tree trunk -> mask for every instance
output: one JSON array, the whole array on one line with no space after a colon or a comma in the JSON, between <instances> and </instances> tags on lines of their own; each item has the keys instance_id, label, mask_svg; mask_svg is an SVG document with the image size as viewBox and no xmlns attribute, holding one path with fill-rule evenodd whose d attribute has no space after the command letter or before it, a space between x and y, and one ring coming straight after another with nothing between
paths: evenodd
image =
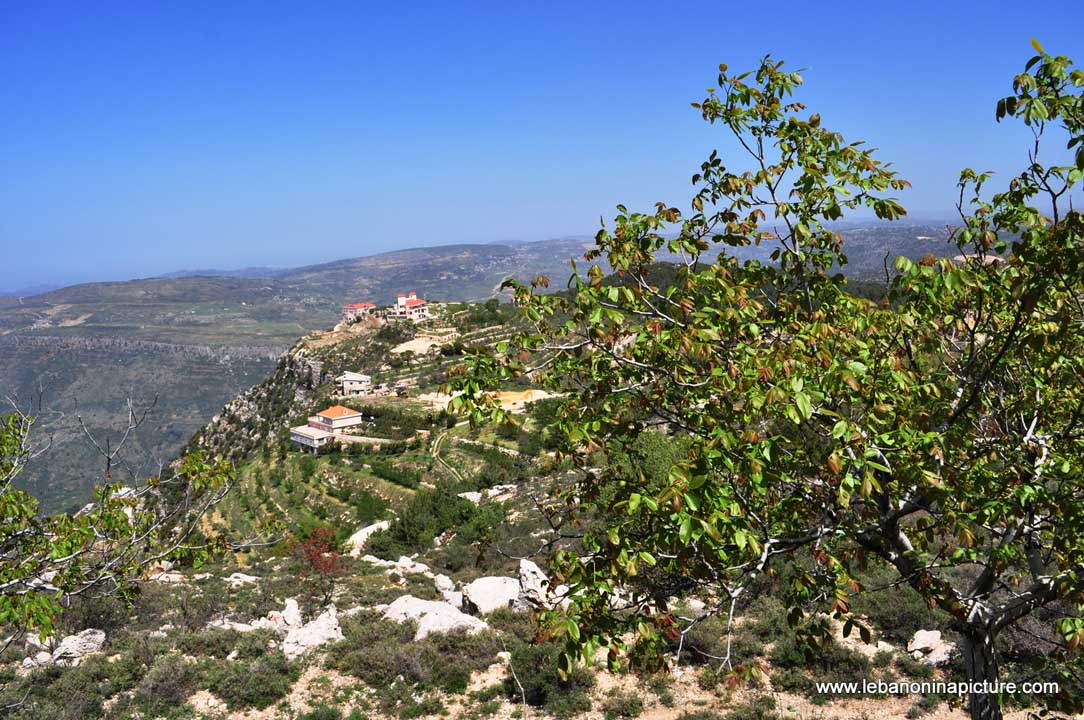
<instances>
[{"instance_id":1,"label":"tree trunk","mask_svg":"<svg viewBox=\"0 0 1084 720\"><path fill-rule=\"evenodd\" d=\"M967 679L971 684L987 682L987 688L974 688L974 692L969 692L969 711L971 720L1002 720L1002 715L999 696L994 690L999 678L997 662L993 644L993 637L982 628L971 628L964 629L962 640Z\"/></svg>"}]
</instances>

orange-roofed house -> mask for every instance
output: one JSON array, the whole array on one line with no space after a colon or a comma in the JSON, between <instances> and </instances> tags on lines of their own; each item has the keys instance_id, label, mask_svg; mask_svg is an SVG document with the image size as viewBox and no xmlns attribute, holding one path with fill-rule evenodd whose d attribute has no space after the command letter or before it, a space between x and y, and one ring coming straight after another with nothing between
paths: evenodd
<instances>
[{"instance_id":1,"label":"orange-roofed house","mask_svg":"<svg viewBox=\"0 0 1084 720\"><path fill-rule=\"evenodd\" d=\"M392 309L391 313L393 316L408 319L414 321L418 321L430 318L429 307L426 300L418 298L415 290L408 293L402 293L398 294L396 305Z\"/></svg>"},{"instance_id":2,"label":"orange-roofed house","mask_svg":"<svg viewBox=\"0 0 1084 720\"><path fill-rule=\"evenodd\" d=\"M361 318L372 314L376 306L372 303L362 302L352 304L344 305L342 309L343 310L342 321L345 323L353 322Z\"/></svg>"},{"instance_id":3,"label":"orange-roofed house","mask_svg":"<svg viewBox=\"0 0 1084 720\"><path fill-rule=\"evenodd\" d=\"M364 416L359 411L340 405L334 405L308 418L308 426L329 433L333 433L362 424Z\"/></svg>"}]
</instances>

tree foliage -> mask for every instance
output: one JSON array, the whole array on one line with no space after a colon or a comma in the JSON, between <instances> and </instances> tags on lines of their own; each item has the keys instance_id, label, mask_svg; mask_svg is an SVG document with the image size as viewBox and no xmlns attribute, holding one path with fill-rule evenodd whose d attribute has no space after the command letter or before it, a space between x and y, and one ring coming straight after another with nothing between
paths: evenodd
<instances>
[{"instance_id":1,"label":"tree foliage","mask_svg":"<svg viewBox=\"0 0 1084 720\"><path fill-rule=\"evenodd\" d=\"M641 640L679 632L667 581L660 590L642 576L676 578L718 600L710 612L730 616L743 593L764 573L779 573L793 626L824 611L869 637L848 604L861 591L861 569L874 558L948 615L961 638L969 679L998 679L998 634L1041 607L1058 609L1047 672L1062 681L1060 695L1032 699L1060 709L1081 709L1084 573L1084 315L1084 223L1079 212L1065 207L1084 170L1084 73L1035 45L1038 52L997 107L998 118L1020 118L1035 131L1027 167L1001 193L983 194L989 175L965 169L960 177L961 226L954 237L964 259L898 260L889 298L875 303L852 294L838 269L847 263L845 244L829 224L860 208L892 221L905 213L892 194L908 184L861 142L847 142L792 98L803 78L769 57L752 73L734 74L721 65L717 85L697 107L705 120L730 132L749 169L733 169L714 151L692 179L696 191L688 214L661 203L646 214L619 208L613 227L599 230L585 271L574 265L568 293L544 294L549 279L510 285L531 327L490 352L476 351L454 385L464 393L452 405L478 422L507 418L484 391L523 374L562 396L556 426L581 473L563 499L587 528L577 549L558 552L552 561L557 580L571 587L571 606L548 619L567 642L564 670L606 648L611 663L621 662L628 633ZM658 483L620 471L621 462L592 467L591 457L626 458L636 438L649 429L682 438L687 448ZM1051 130L1068 135L1069 164L1041 164L1040 142ZM664 250L684 259L671 283L652 284L647 271ZM729 249L762 242L773 244L772 262L739 261ZM1000 718L998 697L977 692L969 699L973 718ZM610 285L602 261L622 280Z\"/></svg>"},{"instance_id":2,"label":"tree foliage","mask_svg":"<svg viewBox=\"0 0 1084 720\"><path fill-rule=\"evenodd\" d=\"M197 453L182 458L175 474L153 479L141 488L126 488L110 482L95 489L92 502L76 514L40 515L36 498L15 486L13 482L34 453L30 438L33 419L17 410L0 419L0 628L4 628L4 648L29 631L46 635L53 632L58 616L73 597L95 592L130 593L148 566L167 559L199 562L216 547L197 538L197 520L229 490L234 471L227 463L208 463Z\"/></svg>"}]
</instances>

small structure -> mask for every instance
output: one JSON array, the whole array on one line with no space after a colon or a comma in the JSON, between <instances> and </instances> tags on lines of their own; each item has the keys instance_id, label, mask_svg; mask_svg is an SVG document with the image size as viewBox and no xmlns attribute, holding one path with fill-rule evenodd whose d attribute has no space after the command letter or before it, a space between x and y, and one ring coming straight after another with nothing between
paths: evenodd
<instances>
[{"instance_id":1,"label":"small structure","mask_svg":"<svg viewBox=\"0 0 1084 720\"><path fill-rule=\"evenodd\" d=\"M314 427L310 424L291 428L290 435L291 441L299 445L310 448L315 452L329 443L334 437L333 433Z\"/></svg>"},{"instance_id":2,"label":"small structure","mask_svg":"<svg viewBox=\"0 0 1084 720\"><path fill-rule=\"evenodd\" d=\"M369 394L372 390L372 384L371 377L367 375L354 372L347 371L335 379L338 383L340 396L351 397Z\"/></svg>"},{"instance_id":3,"label":"small structure","mask_svg":"<svg viewBox=\"0 0 1084 720\"><path fill-rule=\"evenodd\" d=\"M342 322L347 323L355 322L360 318L366 316L371 315L375 309L374 303L362 302L361 303L349 304L343 306Z\"/></svg>"},{"instance_id":4,"label":"small structure","mask_svg":"<svg viewBox=\"0 0 1084 720\"><path fill-rule=\"evenodd\" d=\"M418 298L415 290L408 293L402 293L398 294L396 305L390 309L389 314L394 317L406 319L417 322L426 319L430 317L429 308L427 302L423 299Z\"/></svg>"}]
</instances>

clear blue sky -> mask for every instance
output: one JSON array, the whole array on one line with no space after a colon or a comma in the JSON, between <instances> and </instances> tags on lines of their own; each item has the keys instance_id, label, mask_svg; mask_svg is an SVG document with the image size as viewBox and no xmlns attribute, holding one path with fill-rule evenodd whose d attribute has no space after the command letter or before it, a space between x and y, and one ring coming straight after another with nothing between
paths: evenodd
<instances>
[{"instance_id":1,"label":"clear blue sky","mask_svg":"<svg viewBox=\"0 0 1084 720\"><path fill-rule=\"evenodd\" d=\"M903 199L913 216L949 216L957 170L965 164L1009 172L1019 167L1024 150L1020 128L993 123L993 107L1030 54L1029 36L1084 63L1084 2L862 2L530 3L200 2L62 3L1 0L0 16L0 287L143 276L184 268L296 265L426 244L539 239L592 232L617 202L645 208L658 199L687 207L690 174L721 137L688 106L712 84L718 62L748 68L766 52L808 69L802 99L848 137L868 139L916 185Z\"/></svg>"}]
</instances>

